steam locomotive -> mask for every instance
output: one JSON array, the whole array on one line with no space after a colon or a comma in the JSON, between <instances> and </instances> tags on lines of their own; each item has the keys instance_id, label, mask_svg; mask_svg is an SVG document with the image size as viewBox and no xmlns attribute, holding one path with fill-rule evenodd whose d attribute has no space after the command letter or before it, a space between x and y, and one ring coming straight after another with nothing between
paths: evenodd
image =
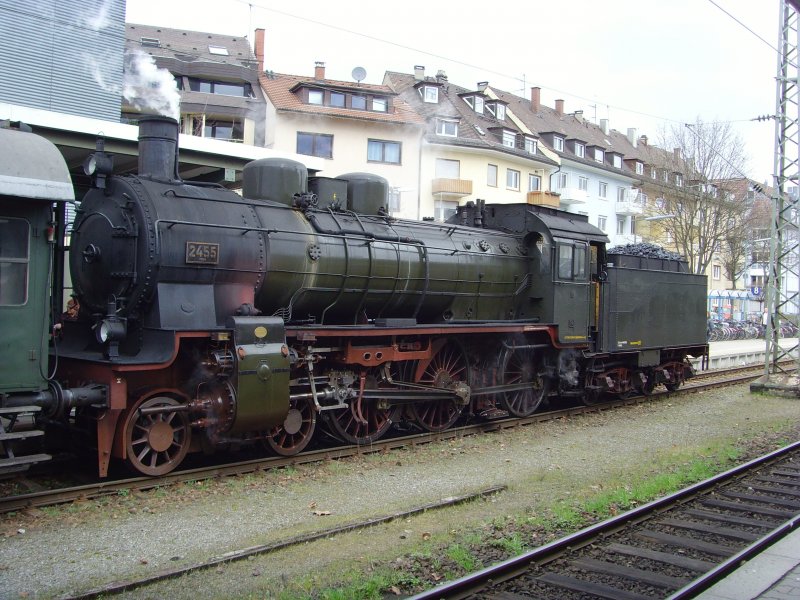
<instances>
[{"instance_id":1,"label":"steam locomotive","mask_svg":"<svg viewBox=\"0 0 800 600\"><path fill-rule=\"evenodd\" d=\"M72 200L73 188L65 162L53 145L32 133L0 128L0 142L10 160L0 166L0 423L0 469L14 469L49 458L48 454L25 451L32 438L80 440L96 450L99 476L107 476L111 459L121 459L142 475L159 476L176 468L188 453L259 441L283 456L303 451L319 429L347 444L368 444L384 436L394 423L429 431L448 429L460 419L531 415L550 396L596 402L604 395L648 393L661 383L674 390L692 373L688 357L705 355L705 278L688 273L684 262L606 254L607 236L582 216L539 205L468 203L446 222L398 220L385 212L386 180L356 172L336 178L310 177L301 163L280 159L257 160L244 167L242 196L219 185L182 181L178 174L178 129L176 121L154 116L140 121L138 175L113 175L113 157L100 149L83 164L92 186L78 205L72 230L64 231L64 204ZM64 276L68 261L73 294L63 316Z\"/></svg>"}]
</instances>

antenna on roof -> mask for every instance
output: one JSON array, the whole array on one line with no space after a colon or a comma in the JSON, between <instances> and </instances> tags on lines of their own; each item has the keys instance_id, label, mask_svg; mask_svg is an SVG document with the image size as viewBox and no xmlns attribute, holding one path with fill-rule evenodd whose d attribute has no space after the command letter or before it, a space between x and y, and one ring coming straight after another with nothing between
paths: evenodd
<instances>
[{"instance_id":1,"label":"antenna on roof","mask_svg":"<svg viewBox=\"0 0 800 600\"><path fill-rule=\"evenodd\" d=\"M353 78L359 83L366 77L366 70L362 67L355 67L351 74Z\"/></svg>"}]
</instances>

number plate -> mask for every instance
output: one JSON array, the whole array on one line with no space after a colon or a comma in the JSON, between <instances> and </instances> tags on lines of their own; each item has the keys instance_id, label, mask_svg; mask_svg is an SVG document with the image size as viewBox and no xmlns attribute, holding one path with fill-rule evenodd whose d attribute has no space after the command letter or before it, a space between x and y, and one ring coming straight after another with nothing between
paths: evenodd
<instances>
[{"instance_id":1,"label":"number plate","mask_svg":"<svg viewBox=\"0 0 800 600\"><path fill-rule=\"evenodd\" d=\"M186 241L186 255L185 262L188 264L211 264L216 265L219 261L219 244L213 243Z\"/></svg>"}]
</instances>

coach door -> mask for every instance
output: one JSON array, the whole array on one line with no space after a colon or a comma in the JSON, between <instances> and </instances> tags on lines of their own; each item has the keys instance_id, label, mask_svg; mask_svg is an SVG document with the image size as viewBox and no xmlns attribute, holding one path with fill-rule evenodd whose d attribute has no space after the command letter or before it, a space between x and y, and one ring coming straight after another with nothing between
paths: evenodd
<instances>
[{"instance_id":1,"label":"coach door","mask_svg":"<svg viewBox=\"0 0 800 600\"><path fill-rule=\"evenodd\" d=\"M559 341L567 343L587 342L593 307L589 277L589 248L587 243L582 241L554 239L554 250L555 254L554 267L554 321L559 327Z\"/></svg>"}]
</instances>

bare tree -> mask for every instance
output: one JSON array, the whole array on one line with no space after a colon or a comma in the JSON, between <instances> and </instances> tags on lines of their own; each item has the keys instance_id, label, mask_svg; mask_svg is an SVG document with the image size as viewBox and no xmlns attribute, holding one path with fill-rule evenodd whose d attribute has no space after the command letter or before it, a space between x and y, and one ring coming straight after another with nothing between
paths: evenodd
<instances>
[{"instance_id":1,"label":"bare tree","mask_svg":"<svg viewBox=\"0 0 800 600\"><path fill-rule=\"evenodd\" d=\"M770 217L769 199L765 197L760 187L745 179L740 179L722 183L722 187L728 193L734 196L736 203L744 205L741 213L735 214L736 226L724 236L719 254L725 277L732 282L732 288L737 290L737 280L750 266L769 261L768 256L763 260L764 239L769 237Z\"/></svg>"},{"instance_id":2,"label":"bare tree","mask_svg":"<svg viewBox=\"0 0 800 600\"><path fill-rule=\"evenodd\" d=\"M659 212L670 216L659 224L670 236L677 251L687 259L693 272L705 274L716 252L720 252L727 240L746 237L747 229L746 220L747 204L728 193L722 187L722 182L742 178L745 162L742 141L727 123L705 123L698 119L694 124L673 127L662 134L661 148L648 147L648 162L659 170L657 188ZM672 153L662 148L673 148ZM736 257L740 264L742 258Z\"/></svg>"}]
</instances>

